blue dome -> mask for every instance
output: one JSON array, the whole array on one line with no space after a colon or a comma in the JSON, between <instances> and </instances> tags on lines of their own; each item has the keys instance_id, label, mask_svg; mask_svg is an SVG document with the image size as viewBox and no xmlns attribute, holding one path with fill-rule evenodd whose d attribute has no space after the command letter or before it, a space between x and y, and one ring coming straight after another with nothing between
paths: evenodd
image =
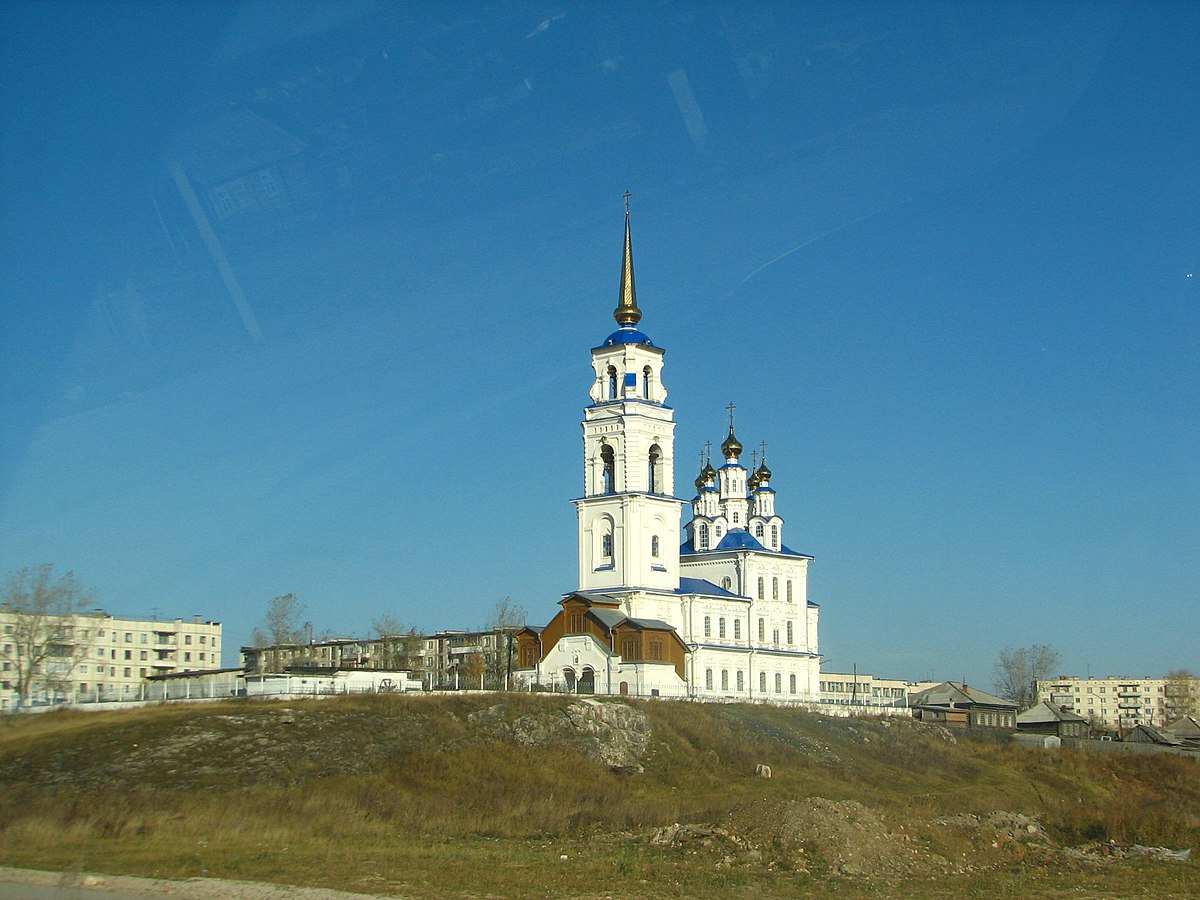
<instances>
[{"instance_id":1,"label":"blue dome","mask_svg":"<svg viewBox=\"0 0 1200 900\"><path fill-rule=\"evenodd\" d=\"M608 336L603 342L603 346L611 346L621 344L644 344L652 347L655 346L648 336L639 330L631 326L625 326Z\"/></svg>"}]
</instances>

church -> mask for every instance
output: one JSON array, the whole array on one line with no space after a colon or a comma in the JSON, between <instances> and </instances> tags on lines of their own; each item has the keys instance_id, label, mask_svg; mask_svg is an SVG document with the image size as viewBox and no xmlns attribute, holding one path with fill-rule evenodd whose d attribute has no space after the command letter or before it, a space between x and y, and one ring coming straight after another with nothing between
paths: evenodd
<instances>
[{"instance_id":1,"label":"church","mask_svg":"<svg viewBox=\"0 0 1200 900\"><path fill-rule=\"evenodd\" d=\"M747 468L729 404L729 431L720 447L719 469L703 455L687 525L681 530L682 499L675 496L674 410L665 403L664 351L639 327L643 314L637 303L627 194L623 256L618 304L613 314L618 328L591 351L593 377L583 421L584 495L577 499L578 589L562 597L559 611L545 627L527 626L517 633L517 677L534 687L583 693L772 701L817 701L819 684L818 606L808 600L807 573L812 557L786 546L765 452Z\"/></svg>"}]
</instances>

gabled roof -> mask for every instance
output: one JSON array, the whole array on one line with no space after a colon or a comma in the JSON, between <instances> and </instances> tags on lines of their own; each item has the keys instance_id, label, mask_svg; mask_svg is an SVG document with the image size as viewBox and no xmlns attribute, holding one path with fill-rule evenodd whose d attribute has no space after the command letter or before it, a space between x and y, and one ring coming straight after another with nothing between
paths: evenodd
<instances>
[{"instance_id":1,"label":"gabled roof","mask_svg":"<svg viewBox=\"0 0 1200 900\"><path fill-rule=\"evenodd\" d=\"M1185 716L1172 722L1163 730L1168 733L1179 739L1192 740L1200 739L1200 723L1195 716Z\"/></svg>"},{"instance_id":2,"label":"gabled roof","mask_svg":"<svg viewBox=\"0 0 1200 900\"><path fill-rule=\"evenodd\" d=\"M1017 724L1030 724L1050 722L1087 722L1086 718L1073 712L1044 701L1034 706L1017 714Z\"/></svg>"},{"instance_id":3,"label":"gabled roof","mask_svg":"<svg viewBox=\"0 0 1200 900\"><path fill-rule=\"evenodd\" d=\"M593 607L588 610L587 614L601 623L607 630L611 630L627 618L623 613L616 609L604 607Z\"/></svg>"},{"instance_id":4,"label":"gabled roof","mask_svg":"<svg viewBox=\"0 0 1200 900\"><path fill-rule=\"evenodd\" d=\"M1149 742L1169 746L1181 746L1182 740L1145 724L1139 724L1124 736L1124 741L1138 741L1137 734Z\"/></svg>"},{"instance_id":5,"label":"gabled roof","mask_svg":"<svg viewBox=\"0 0 1200 900\"><path fill-rule=\"evenodd\" d=\"M984 692L961 683L945 682L914 695L912 701L912 705L937 706L958 706L965 707L975 705L990 706L1015 710L1019 707L1017 703Z\"/></svg>"},{"instance_id":6,"label":"gabled roof","mask_svg":"<svg viewBox=\"0 0 1200 900\"><path fill-rule=\"evenodd\" d=\"M614 608L619 605L619 601L606 594L580 591L575 591L564 596L560 603L560 605L572 599L577 599L583 602L590 607L595 606L600 606Z\"/></svg>"}]
</instances>

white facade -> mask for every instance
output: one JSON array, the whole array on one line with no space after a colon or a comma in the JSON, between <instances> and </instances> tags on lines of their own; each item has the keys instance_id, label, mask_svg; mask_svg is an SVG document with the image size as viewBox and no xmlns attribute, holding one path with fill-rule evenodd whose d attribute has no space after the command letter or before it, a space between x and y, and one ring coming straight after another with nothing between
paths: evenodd
<instances>
[{"instance_id":1,"label":"white facade","mask_svg":"<svg viewBox=\"0 0 1200 900\"><path fill-rule=\"evenodd\" d=\"M638 685L637 693L754 700L817 702L819 698L818 607L808 600L807 573L812 557L790 550L783 542L783 520L776 512L770 472L764 463L751 473L739 464L741 449L732 428L722 449L726 462L719 471L706 464L698 480L685 542L681 543L680 513L685 501L675 497L674 411L665 405L664 354L637 326L641 318L634 288L631 242L627 210L620 297L614 317L620 327L591 352L592 381L583 421L584 495L574 501L577 508L580 591L604 597L632 622L673 631L688 651L679 666L655 660L627 660L618 655L611 623L589 635L582 617L543 650L539 666L522 674L544 685L576 685L579 672L586 669L597 693L618 693Z\"/></svg>"}]
</instances>

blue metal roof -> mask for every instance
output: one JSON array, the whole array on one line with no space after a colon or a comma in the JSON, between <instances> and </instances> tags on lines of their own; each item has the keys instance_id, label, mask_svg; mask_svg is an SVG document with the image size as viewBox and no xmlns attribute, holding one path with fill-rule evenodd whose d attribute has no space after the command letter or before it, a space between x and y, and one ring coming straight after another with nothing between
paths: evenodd
<instances>
[{"instance_id":1,"label":"blue metal roof","mask_svg":"<svg viewBox=\"0 0 1200 900\"><path fill-rule=\"evenodd\" d=\"M742 528L735 528L729 530L722 538L715 550L734 550L738 549L751 550L767 550L760 542Z\"/></svg>"},{"instance_id":2,"label":"blue metal roof","mask_svg":"<svg viewBox=\"0 0 1200 900\"><path fill-rule=\"evenodd\" d=\"M612 346L622 344L643 344L653 347L655 346L648 336L639 330L631 326L625 326L609 335L603 342L603 346Z\"/></svg>"},{"instance_id":3,"label":"blue metal roof","mask_svg":"<svg viewBox=\"0 0 1200 900\"><path fill-rule=\"evenodd\" d=\"M712 596L733 597L737 595L704 579L685 577L680 577L680 586L677 592L683 594L703 594Z\"/></svg>"}]
</instances>

